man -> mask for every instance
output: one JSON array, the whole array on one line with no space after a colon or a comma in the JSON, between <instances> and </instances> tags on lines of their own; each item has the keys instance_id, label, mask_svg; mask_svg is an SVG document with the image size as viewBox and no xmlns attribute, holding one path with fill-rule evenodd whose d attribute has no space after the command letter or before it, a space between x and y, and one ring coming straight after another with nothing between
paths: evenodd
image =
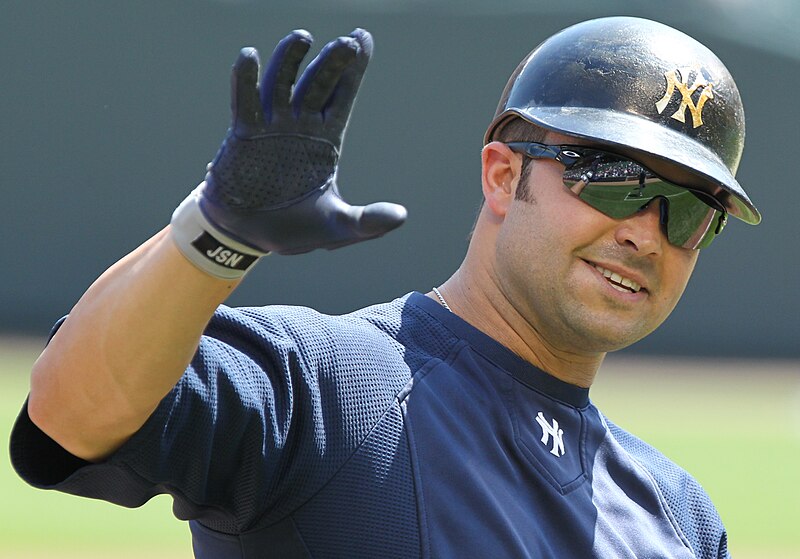
<instances>
[{"instance_id":1,"label":"man","mask_svg":"<svg viewBox=\"0 0 800 559\"><path fill-rule=\"evenodd\" d=\"M136 506L162 491L174 495L176 516L190 520L196 557L728 557L726 534L710 500L695 481L655 450L606 420L589 400L589 388L605 354L645 337L667 317L682 294L700 252L721 232L728 214L756 224L761 217L734 178L744 140L743 113L734 81L716 57L696 41L661 24L633 18L609 18L580 23L546 40L521 63L506 87L482 152L483 203L464 263L442 287L335 318L297 307L231 308L219 305L265 252L291 254L379 237L404 221L404 208L386 202L355 208L338 197L336 163L349 113L372 49L370 36L363 29L329 43L293 83L312 38L296 30L278 44L259 84L256 52L245 48L233 68L233 124L204 181L174 213L171 225L101 275L58 328L33 370L31 393L12 434L12 457L19 473L34 485Z\"/></svg>"}]
</instances>

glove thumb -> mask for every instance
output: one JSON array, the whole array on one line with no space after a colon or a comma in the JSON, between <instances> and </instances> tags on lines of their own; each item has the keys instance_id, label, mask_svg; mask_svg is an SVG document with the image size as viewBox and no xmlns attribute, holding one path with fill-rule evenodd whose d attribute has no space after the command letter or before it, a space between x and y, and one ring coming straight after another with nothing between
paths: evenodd
<instances>
[{"instance_id":1,"label":"glove thumb","mask_svg":"<svg viewBox=\"0 0 800 559\"><path fill-rule=\"evenodd\" d=\"M353 227L356 232L361 238L366 239L377 237L382 235L398 227L404 223L407 217L407 211L405 207L401 205L387 202L377 202L363 206L358 206L353 208L352 216L355 218Z\"/></svg>"}]
</instances>

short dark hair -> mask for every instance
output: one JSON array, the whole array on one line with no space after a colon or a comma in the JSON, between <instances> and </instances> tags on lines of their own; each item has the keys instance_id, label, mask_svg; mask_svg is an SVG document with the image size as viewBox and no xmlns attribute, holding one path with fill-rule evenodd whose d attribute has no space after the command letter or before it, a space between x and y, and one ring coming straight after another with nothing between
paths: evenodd
<instances>
[{"instance_id":1,"label":"short dark hair","mask_svg":"<svg viewBox=\"0 0 800 559\"><path fill-rule=\"evenodd\" d=\"M547 130L531 123L520 117L512 117L499 125L499 126L492 135L492 141L509 142L514 141L543 142L547 134ZM530 194L528 182L531 164L533 160L527 157L523 157L522 163L520 180L515 195L516 199L531 202L532 198Z\"/></svg>"}]
</instances>

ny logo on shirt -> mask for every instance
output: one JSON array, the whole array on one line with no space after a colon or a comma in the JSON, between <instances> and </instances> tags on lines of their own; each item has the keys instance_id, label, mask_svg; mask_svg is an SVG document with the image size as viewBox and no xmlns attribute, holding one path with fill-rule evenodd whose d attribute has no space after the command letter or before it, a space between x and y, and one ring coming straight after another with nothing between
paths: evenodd
<instances>
[{"instance_id":1,"label":"ny logo on shirt","mask_svg":"<svg viewBox=\"0 0 800 559\"><path fill-rule=\"evenodd\" d=\"M537 414L536 420L542 429L542 433L541 442L546 446L548 443L551 436L553 440L553 445L550 453L557 457L563 456L565 452L563 440L563 430L559 428L559 425L556 419L554 418L550 426L541 411Z\"/></svg>"}]
</instances>

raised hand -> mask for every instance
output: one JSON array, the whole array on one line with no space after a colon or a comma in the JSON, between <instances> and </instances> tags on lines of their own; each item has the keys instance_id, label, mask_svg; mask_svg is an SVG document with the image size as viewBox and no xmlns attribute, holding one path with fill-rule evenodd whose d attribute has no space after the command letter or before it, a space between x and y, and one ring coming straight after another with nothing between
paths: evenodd
<instances>
[{"instance_id":1,"label":"raised hand","mask_svg":"<svg viewBox=\"0 0 800 559\"><path fill-rule=\"evenodd\" d=\"M173 236L185 255L203 269L221 277L239 277L260 255L270 252L293 254L320 248L331 249L380 236L402 224L406 216L405 207L384 202L352 207L341 198L337 184L337 166L350 113L372 51L372 39L368 32L357 28L349 35L329 42L305 69L295 84L298 69L312 42L311 34L301 30L292 32L277 45L259 85L259 56L254 48L243 48L234 66L232 77L232 124L218 153L209 167L205 180L176 211L172 222Z\"/></svg>"}]
</instances>

